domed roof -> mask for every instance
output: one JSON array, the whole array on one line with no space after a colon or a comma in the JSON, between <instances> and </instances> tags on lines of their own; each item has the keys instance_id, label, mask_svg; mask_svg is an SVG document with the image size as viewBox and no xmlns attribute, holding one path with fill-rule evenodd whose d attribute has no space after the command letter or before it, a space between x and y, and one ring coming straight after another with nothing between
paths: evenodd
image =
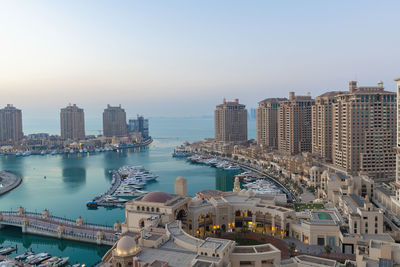
<instances>
[{"instance_id":1,"label":"domed roof","mask_svg":"<svg viewBox=\"0 0 400 267\"><path fill-rule=\"evenodd\" d=\"M116 251L119 256L128 255L129 255L133 254L136 250L136 243L134 239L132 237L128 236L123 236L118 242L117 244Z\"/></svg>"},{"instance_id":2,"label":"domed roof","mask_svg":"<svg viewBox=\"0 0 400 267\"><path fill-rule=\"evenodd\" d=\"M173 198L173 196L165 192L161 191L154 191L145 195L141 200L141 201L148 202L153 202L164 203L169 200Z\"/></svg>"}]
</instances>

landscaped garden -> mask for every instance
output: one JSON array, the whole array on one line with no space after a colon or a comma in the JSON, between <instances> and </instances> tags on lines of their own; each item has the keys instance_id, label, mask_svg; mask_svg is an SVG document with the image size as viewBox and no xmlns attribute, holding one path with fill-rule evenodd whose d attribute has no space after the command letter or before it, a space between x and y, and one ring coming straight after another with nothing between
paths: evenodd
<instances>
[{"instance_id":1,"label":"landscaped garden","mask_svg":"<svg viewBox=\"0 0 400 267\"><path fill-rule=\"evenodd\" d=\"M324 209L324 205L319 203L314 204L304 203L295 203L295 210L296 212L300 212L308 209L313 210L320 209Z\"/></svg>"}]
</instances>

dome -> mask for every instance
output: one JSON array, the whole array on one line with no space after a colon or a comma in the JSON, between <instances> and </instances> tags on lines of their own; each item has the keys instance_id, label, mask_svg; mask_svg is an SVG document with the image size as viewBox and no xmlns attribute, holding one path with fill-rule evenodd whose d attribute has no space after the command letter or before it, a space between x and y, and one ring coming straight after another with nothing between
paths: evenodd
<instances>
[{"instance_id":1,"label":"dome","mask_svg":"<svg viewBox=\"0 0 400 267\"><path fill-rule=\"evenodd\" d=\"M121 256L134 254L133 253L136 251L136 243L134 239L132 237L128 236L124 236L118 241L117 245L116 250L117 255Z\"/></svg>"},{"instance_id":2,"label":"dome","mask_svg":"<svg viewBox=\"0 0 400 267\"><path fill-rule=\"evenodd\" d=\"M173 196L165 192L161 191L154 191L145 195L141 200L141 201L148 202L153 202L164 203L169 200L173 198Z\"/></svg>"}]
</instances>

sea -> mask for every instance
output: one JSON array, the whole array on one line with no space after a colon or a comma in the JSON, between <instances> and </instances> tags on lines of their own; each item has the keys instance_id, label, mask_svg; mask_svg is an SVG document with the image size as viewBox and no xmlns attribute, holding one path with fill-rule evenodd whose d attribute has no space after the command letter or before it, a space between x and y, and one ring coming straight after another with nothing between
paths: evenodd
<instances>
[{"instance_id":1,"label":"sea","mask_svg":"<svg viewBox=\"0 0 400 267\"><path fill-rule=\"evenodd\" d=\"M208 189L217 189L223 191L231 191L233 187L233 181L234 173L206 166L189 163L185 159L173 158L171 155L175 147L186 141L191 142L214 136L213 118L207 117L195 118L149 118L150 133L154 140L148 149L117 152L112 151L106 152L69 155L33 155L26 157L4 156L0 158L0 170L12 171L23 178L22 184L10 192L0 196L0 211L15 211L20 205L30 212L41 212L46 208L54 215L74 220L80 215L86 222L107 225L112 225L117 221L124 222L124 208L108 208L88 209L85 204L98 195L107 191L111 184L112 176L109 170L115 170L125 165L140 165L160 177L154 182L148 183L143 190L150 191L162 190L173 194L173 183L177 176L184 176L188 181L188 194L194 196L198 191ZM10 255L11 257L31 249L35 252L48 252L54 256L70 256L70 263L78 262L87 266L91 266L100 260L109 247L23 234L19 228L7 227L0 229L0 246L17 246L19 250ZM248 120L248 138L256 138L256 127L255 120Z\"/></svg>"}]
</instances>

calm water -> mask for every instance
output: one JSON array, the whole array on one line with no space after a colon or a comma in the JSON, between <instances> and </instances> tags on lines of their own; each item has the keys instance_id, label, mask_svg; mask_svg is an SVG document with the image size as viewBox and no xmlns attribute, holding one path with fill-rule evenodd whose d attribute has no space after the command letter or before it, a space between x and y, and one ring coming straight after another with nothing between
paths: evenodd
<instances>
[{"instance_id":1,"label":"calm water","mask_svg":"<svg viewBox=\"0 0 400 267\"><path fill-rule=\"evenodd\" d=\"M55 155L22 157L8 156L0 158L0 169L12 171L23 177L23 183L16 189L0 197L0 210L15 210L20 205L31 211L40 212L47 207L53 215L74 219L81 215L87 222L112 225L116 220L123 221L124 213L123 209L117 208L112 209L100 208L95 210L87 209L86 202L109 188L111 181L109 170L116 169L124 165L141 165L159 176L158 181L148 184L144 190L149 191L162 190L173 194L173 182L176 177L182 175L188 180L188 194L193 196L197 191L205 189L218 189L224 191L230 191L233 187L233 174L228 172L205 166L191 164L182 159L171 158L172 149L184 141L190 142L213 136L213 119L152 119L150 123L151 131L154 141L150 148L142 151L106 152L82 156L78 155ZM0 231L0 245L17 244L20 249L18 253L30 247L35 251L48 251L55 255L72 256L72 262L78 261L90 265L99 260L107 248L73 242L52 239L21 234L19 229L6 228ZM255 121L249 121L249 137L254 139L255 131Z\"/></svg>"}]
</instances>

